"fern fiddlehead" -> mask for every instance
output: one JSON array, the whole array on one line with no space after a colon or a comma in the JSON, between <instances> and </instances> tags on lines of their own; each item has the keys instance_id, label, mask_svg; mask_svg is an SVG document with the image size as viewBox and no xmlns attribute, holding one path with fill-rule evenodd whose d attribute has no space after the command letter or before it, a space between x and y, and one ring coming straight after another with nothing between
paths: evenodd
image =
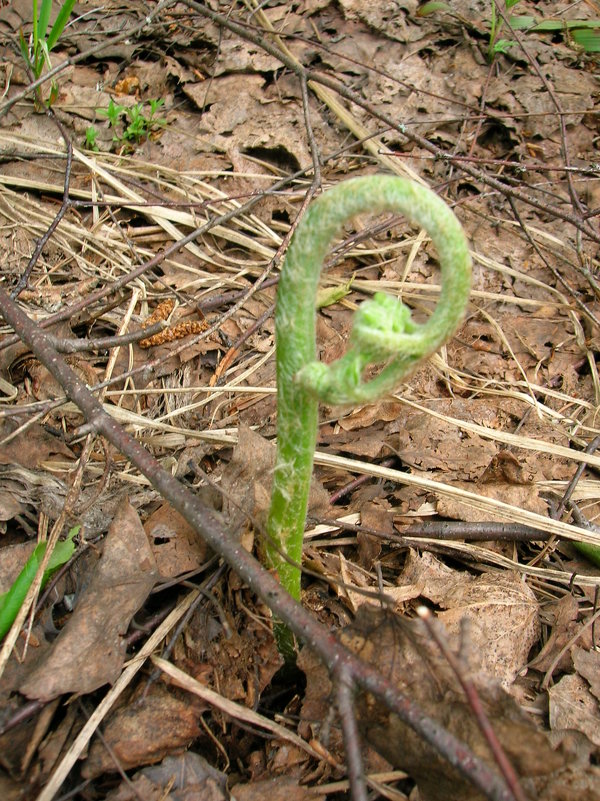
<instances>
[{"instance_id":1,"label":"fern fiddlehead","mask_svg":"<svg viewBox=\"0 0 600 801\"><path fill-rule=\"evenodd\" d=\"M268 563L278 574L281 583L296 600L300 598L300 569L305 520L317 433L318 401L334 404L353 404L371 401L394 389L405 375L436 351L451 336L463 316L470 292L471 261L464 232L450 208L432 191L412 181L394 176L370 176L347 180L326 191L311 206L292 237L280 278L275 315L278 419L277 424L277 455L267 528L266 554ZM441 269L441 295L430 319L422 325L412 321L410 310L396 298L379 293L363 303L355 315L348 349L342 357L329 366L316 360L316 296L321 269L330 244L346 221L359 214L377 214L385 212L400 213L426 230L437 250ZM383 367L372 380L363 381L364 370L373 364ZM281 650L289 652L293 645L276 629Z\"/></svg>"}]
</instances>

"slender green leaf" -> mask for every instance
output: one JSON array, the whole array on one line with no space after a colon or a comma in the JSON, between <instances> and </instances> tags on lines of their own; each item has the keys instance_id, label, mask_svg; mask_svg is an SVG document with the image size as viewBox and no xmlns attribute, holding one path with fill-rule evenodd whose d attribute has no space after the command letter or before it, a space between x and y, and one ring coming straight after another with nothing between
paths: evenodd
<instances>
[{"instance_id":1,"label":"slender green leaf","mask_svg":"<svg viewBox=\"0 0 600 801\"><path fill-rule=\"evenodd\" d=\"M591 562L600 567L600 547L592 545L587 543L579 542L573 542L573 544L577 550L581 553Z\"/></svg>"},{"instance_id":2,"label":"slender green leaf","mask_svg":"<svg viewBox=\"0 0 600 801\"><path fill-rule=\"evenodd\" d=\"M75 3L75 0L67 0L63 4L55 21L48 38L48 49L52 50L63 31L68 21Z\"/></svg>"},{"instance_id":3,"label":"slender green leaf","mask_svg":"<svg viewBox=\"0 0 600 801\"><path fill-rule=\"evenodd\" d=\"M528 29L529 32L534 32L543 33L579 29L588 29L588 30L600 28L600 19L586 20L581 19L567 20L546 19L536 23L535 18L530 16L511 17L511 26L516 29Z\"/></svg>"},{"instance_id":4,"label":"slender green leaf","mask_svg":"<svg viewBox=\"0 0 600 801\"><path fill-rule=\"evenodd\" d=\"M533 28L531 27L535 25L535 18L531 16L527 15L521 15L517 16L511 16L509 19L510 27L515 30L520 30Z\"/></svg>"},{"instance_id":5,"label":"slender green leaf","mask_svg":"<svg viewBox=\"0 0 600 801\"><path fill-rule=\"evenodd\" d=\"M52 0L42 0L42 2L37 23L37 35L39 41L45 39L48 28L52 5ZM35 18L34 20L34 26L35 24ZM35 16L35 9L34 14Z\"/></svg>"},{"instance_id":6,"label":"slender green leaf","mask_svg":"<svg viewBox=\"0 0 600 801\"><path fill-rule=\"evenodd\" d=\"M432 0L426 3L418 9L417 16L422 17L430 15L437 12L447 12L451 11L451 7L447 3L443 2L437 2L436 0Z\"/></svg>"},{"instance_id":7,"label":"slender green leaf","mask_svg":"<svg viewBox=\"0 0 600 801\"><path fill-rule=\"evenodd\" d=\"M571 31L571 37L575 43L584 49L588 53L595 53L600 52L600 31L581 28L578 28Z\"/></svg>"},{"instance_id":8,"label":"slender green leaf","mask_svg":"<svg viewBox=\"0 0 600 801\"><path fill-rule=\"evenodd\" d=\"M4 638L12 625L21 607L44 556L46 549L46 541L38 544L27 561L23 569L9 590L0 596L0 640ZM42 580L43 587L54 571L70 559L75 549L73 538L80 530L80 526L76 526L69 531L66 539L58 542L51 556Z\"/></svg>"}]
</instances>

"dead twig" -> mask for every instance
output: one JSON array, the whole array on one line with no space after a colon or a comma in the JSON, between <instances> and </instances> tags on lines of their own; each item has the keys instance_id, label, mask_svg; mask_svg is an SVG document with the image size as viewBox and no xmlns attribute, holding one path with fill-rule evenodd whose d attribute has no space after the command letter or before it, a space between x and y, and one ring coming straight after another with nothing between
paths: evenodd
<instances>
[{"instance_id":1,"label":"dead twig","mask_svg":"<svg viewBox=\"0 0 600 801\"><path fill-rule=\"evenodd\" d=\"M463 161L454 161L453 156L435 145L426 138L408 130L405 125L375 107L341 82L323 73L305 68L253 28L234 21L193 0L183 0L184 4L221 26L225 27L242 38L253 43L267 52L304 80L327 87L345 99L359 106L374 118L381 121L392 130L431 153L440 160L455 164L464 173L499 192L504 196L511 196L546 214L550 214L570 224L583 233L596 243L600 243L600 234L591 227L586 220L549 202L538 200L525 192L493 177Z\"/></svg>"},{"instance_id":2,"label":"dead twig","mask_svg":"<svg viewBox=\"0 0 600 801\"><path fill-rule=\"evenodd\" d=\"M352 654L326 629L284 591L274 577L247 552L237 538L225 533L223 524L213 511L205 507L199 498L163 469L149 452L108 415L83 383L50 344L47 337L0 288L0 313L64 389L67 395L79 408L97 433L103 435L145 475L155 488L195 529L211 548L217 552L272 611L281 620L288 626L301 641L309 645L327 665L344 672L350 682L375 695L474 784L491 801L515 801L513 793L506 787L505 782L466 746L423 712L378 672Z\"/></svg>"},{"instance_id":3,"label":"dead twig","mask_svg":"<svg viewBox=\"0 0 600 801\"><path fill-rule=\"evenodd\" d=\"M367 792L362 759L360 738L353 703L353 683L351 675L347 675L344 670L334 671L334 678L336 686L336 701L343 734L348 776L353 801L367 801Z\"/></svg>"},{"instance_id":4,"label":"dead twig","mask_svg":"<svg viewBox=\"0 0 600 801\"><path fill-rule=\"evenodd\" d=\"M431 611L426 607L419 607L417 613L426 626L427 630L455 674L464 692L482 734L489 747L500 770L517 801L527 801L527 800L516 773L495 733L483 706L475 685L469 676L469 672L467 667L458 656L454 654L441 630L441 626L435 624L440 621L433 621Z\"/></svg>"}]
</instances>

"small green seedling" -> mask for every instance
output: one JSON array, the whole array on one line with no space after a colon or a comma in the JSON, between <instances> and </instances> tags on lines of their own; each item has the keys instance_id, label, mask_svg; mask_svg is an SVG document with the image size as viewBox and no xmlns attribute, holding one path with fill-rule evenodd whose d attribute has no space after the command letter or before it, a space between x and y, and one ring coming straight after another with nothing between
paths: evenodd
<instances>
[{"instance_id":1,"label":"small green seedling","mask_svg":"<svg viewBox=\"0 0 600 801\"><path fill-rule=\"evenodd\" d=\"M277 453L267 530L266 557L268 565L276 572L282 585L295 599L300 599L301 563L305 520L317 432L319 400L331 404L353 404L369 402L395 389L403 377L432 354L451 336L464 314L470 291L471 262L465 234L451 209L430 190L414 182L395 176L371 176L347 180L326 191L311 207L294 233L280 277L275 315L277 387ZM328 365L316 360L316 298L321 268L329 246L345 222L359 214L376 214L385 212L401 213L427 230L437 250L441 267L441 295L435 311L423 326L412 321L410 310L396 298L379 293L361 305L355 316L349 346L343 357ZM295 650L292 635L284 625L275 621L274 630L281 653L288 661L294 658ZM362 380L366 367L381 366L380 371L368 381Z\"/></svg>"},{"instance_id":2,"label":"small green seedling","mask_svg":"<svg viewBox=\"0 0 600 801\"><path fill-rule=\"evenodd\" d=\"M47 542L41 542L36 547L27 561L23 569L8 591L0 596L0 640L4 638L10 629L21 607L45 554ZM55 571L69 560L75 551L74 536L81 530L78 524L70 530L65 540L59 541L51 555L50 559L42 580L42 588L48 580Z\"/></svg>"},{"instance_id":3,"label":"small green seedling","mask_svg":"<svg viewBox=\"0 0 600 801\"><path fill-rule=\"evenodd\" d=\"M498 53L506 53L516 42L511 40L500 38L500 33L504 23L503 18L498 14L495 0L491 0L491 10L490 35L488 49L488 61L492 62ZM506 10L508 11L516 5L520 0L506 0Z\"/></svg>"},{"instance_id":4,"label":"small green seedling","mask_svg":"<svg viewBox=\"0 0 600 801\"><path fill-rule=\"evenodd\" d=\"M316 300L316 308L319 309L328 307L337 303L349 294L350 294L352 285L355 279L355 274L353 274L349 280L349 281L342 285L318 290Z\"/></svg>"},{"instance_id":5,"label":"small green seedling","mask_svg":"<svg viewBox=\"0 0 600 801\"><path fill-rule=\"evenodd\" d=\"M167 124L167 120L157 115L158 110L164 105L164 99L152 99L148 101L149 111L143 103L138 103L130 107L117 103L111 98L107 109L97 109L98 116L107 118L110 127L113 131L113 143L122 149L128 149L143 142L151 135Z\"/></svg>"},{"instance_id":6,"label":"small green seedling","mask_svg":"<svg viewBox=\"0 0 600 801\"><path fill-rule=\"evenodd\" d=\"M54 48L68 21L76 0L67 0L62 5L52 27L48 33L49 24L52 6L52 0L42 0L38 9L38 0L33 0L33 26L32 35L27 43L22 30L20 32L20 45L21 53L35 80L41 77L44 67L50 68L50 51ZM58 94L58 88L56 82L52 81L48 106L52 105Z\"/></svg>"},{"instance_id":7,"label":"small green seedling","mask_svg":"<svg viewBox=\"0 0 600 801\"><path fill-rule=\"evenodd\" d=\"M99 150L97 143L97 139L98 131L93 125L86 128L85 135L85 145L86 149L96 152Z\"/></svg>"},{"instance_id":8,"label":"small green seedling","mask_svg":"<svg viewBox=\"0 0 600 801\"><path fill-rule=\"evenodd\" d=\"M583 19L544 19L540 21L531 15L510 15L509 22L512 30L540 33L560 33L564 34L566 41L575 48L587 53L600 53L600 20L596 19L587 20ZM491 19L488 50L488 59L490 63L498 53L505 53L515 44L514 40L500 38L500 32L504 22L502 18L497 12L497 7L495 1L491 0ZM438 0L431 0L418 8L417 16L424 17L436 14L446 14L455 18L460 22L474 25L473 21L463 19L452 7L449 3ZM505 7L510 11L520 0L507 0Z\"/></svg>"}]
</instances>

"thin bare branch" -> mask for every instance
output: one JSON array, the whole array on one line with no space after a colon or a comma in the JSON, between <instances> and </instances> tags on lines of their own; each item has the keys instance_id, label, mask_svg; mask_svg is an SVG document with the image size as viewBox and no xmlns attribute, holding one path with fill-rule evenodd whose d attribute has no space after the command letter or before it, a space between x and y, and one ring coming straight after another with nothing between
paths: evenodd
<instances>
[{"instance_id":1,"label":"thin bare branch","mask_svg":"<svg viewBox=\"0 0 600 801\"><path fill-rule=\"evenodd\" d=\"M154 457L110 416L51 345L46 334L0 289L0 314L22 339L63 388L68 396L80 409L89 423L135 465L198 533L213 550L218 553L272 611L274 615L285 623L301 641L307 644L323 659L324 663L344 672L352 682L374 695L467 777L491 801L514 801L514 797L501 778L473 753L467 746L422 712L410 699L399 692L396 687L370 666L362 662L342 645L334 635L326 629L284 591L274 577L260 565L235 537L225 531L224 522L211 510L204 506L200 499L173 476L162 469Z\"/></svg>"}]
</instances>

